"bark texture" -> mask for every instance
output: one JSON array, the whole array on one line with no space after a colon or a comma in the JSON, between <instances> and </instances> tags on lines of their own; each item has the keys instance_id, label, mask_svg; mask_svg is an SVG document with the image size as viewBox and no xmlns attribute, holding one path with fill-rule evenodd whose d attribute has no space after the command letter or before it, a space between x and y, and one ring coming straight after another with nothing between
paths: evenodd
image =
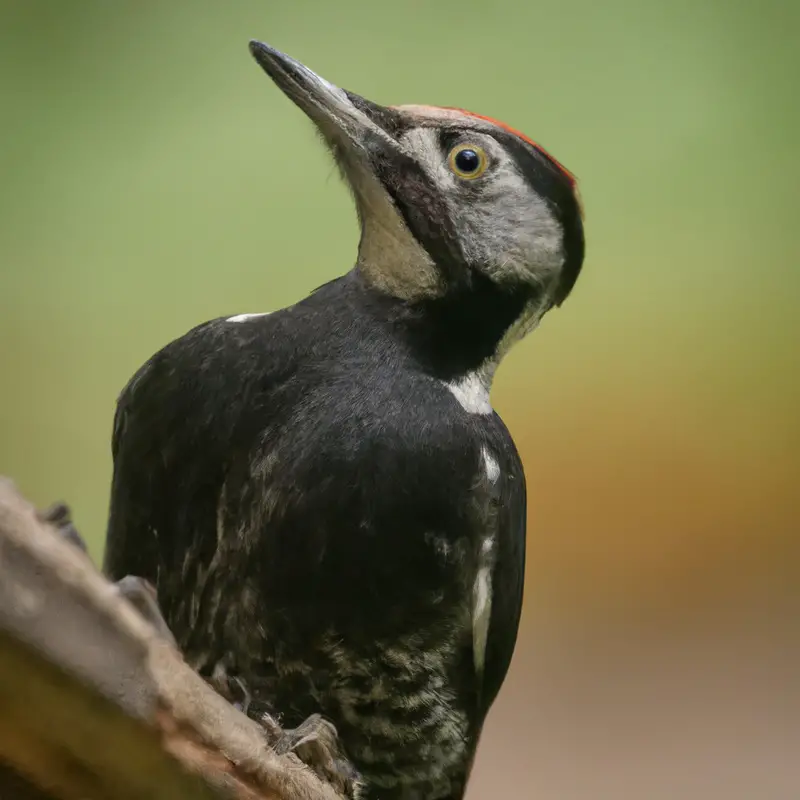
<instances>
[{"instance_id":1,"label":"bark texture","mask_svg":"<svg viewBox=\"0 0 800 800\"><path fill-rule=\"evenodd\" d=\"M7 800L203 800L222 797L237 800L341 800L341 796L292 754L279 755L269 748L258 725L233 707L190 668L174 648L162 640L130 604L120 597L85 555L39 519L33 507L15 489L11 481L0 477L0 799Z\"/></svg>"}]
</instances>

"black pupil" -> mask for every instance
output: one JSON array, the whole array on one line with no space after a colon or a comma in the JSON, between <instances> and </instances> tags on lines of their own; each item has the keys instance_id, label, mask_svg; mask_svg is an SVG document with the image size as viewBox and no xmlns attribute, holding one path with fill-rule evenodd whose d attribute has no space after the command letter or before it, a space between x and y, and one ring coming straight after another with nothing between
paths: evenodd
<instances>
[{"instance_id":1,"label":"black pupil","mask_svg":"<svg viewBox=\"0 0 800 800\"><path fill-rule=\"evenodd\" d=\"M463 149L457 153L454 160L455 164L459 171L466 173L471 173L477 171L480 166L480 158L477 152L471 149Z\"/></svg>"}]
</instances>

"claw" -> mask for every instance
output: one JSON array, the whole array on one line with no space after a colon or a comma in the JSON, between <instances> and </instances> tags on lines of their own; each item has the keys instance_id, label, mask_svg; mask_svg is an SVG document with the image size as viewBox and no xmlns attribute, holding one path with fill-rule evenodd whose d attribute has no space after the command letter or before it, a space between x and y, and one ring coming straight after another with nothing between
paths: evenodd
<instances>
[{"instance_id":1,"label":"claw","mask_svg":"<svg viewBox=\"0 0 800 800\"><path fill-rule=\"evenodd\" d=\"M282 737L273 747L278 754L293 753L322 779L327 781L348 798L358 798L362 784L359 774L344 756L335 725L318 714L310 716L295 729L285 730Z\"/></svg>"},{"instance_id":2,"label":"claw","mask_svg":"<svg viewBox=\"0 0 800 800\"><path fill-rule=\"evenodd\" d=\"M360 776L344 755L335 725L318 714L311 715L295 729L283 729L279 722L280 717L272 711L269 705L254 697L244 681L240 677L228 675L223 668L217 668L208 681L218 692L236 707L260 725L267 743L280 755L292 754L324 780L334 786L344 796L353 800L358 799L362 784Z\"/></svg>"},{"instance_id":3,"label":"claw","mask_svg":"<svg viewBox=\"0 0 800 800\"><path fill-rule=\"evenodd\" d=\"M273 745L282 737L284 732L276 718L268 710L264 703L255 699L245 683L240 677L229 675L224 668L217 668L208 681L212 687L236 708L260 725L269 744Z\"/></svg>"}]
</instances>

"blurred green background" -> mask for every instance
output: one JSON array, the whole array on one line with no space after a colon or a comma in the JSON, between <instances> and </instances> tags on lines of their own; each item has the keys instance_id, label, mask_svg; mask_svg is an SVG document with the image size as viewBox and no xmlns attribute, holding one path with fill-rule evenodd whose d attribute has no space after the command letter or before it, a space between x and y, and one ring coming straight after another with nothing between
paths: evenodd
<instances>
[{"instance_id":1,"label":"blurred green background","mask_svg":"<svg viewBox=\"0 0 800 800\"><path fill-rule=\"evenodd\" d=\"M520 444L528 475L531 520L527 602L517 657L481 750L472 796L579 798L793 798L800 796L800 782L787 743L800 736L800 707L790 697L799 656L800 516L799 242L800 130L800 5L795 2L616 0L374 3L364 0L267 2L0 2L0 466L37 504L67 499L97 558L101 553L111 466L109 440L115 397L133 371L159 347L205 318L281 308L352 265L359 232L348 195L305 116L274 87L246 52L249 38L263 38L339 84L378 102L454 105L502 119L538 140L578 176L586 212L588 259L572 298L506 360L492 398Z\"/></svg>"}]
</instances>

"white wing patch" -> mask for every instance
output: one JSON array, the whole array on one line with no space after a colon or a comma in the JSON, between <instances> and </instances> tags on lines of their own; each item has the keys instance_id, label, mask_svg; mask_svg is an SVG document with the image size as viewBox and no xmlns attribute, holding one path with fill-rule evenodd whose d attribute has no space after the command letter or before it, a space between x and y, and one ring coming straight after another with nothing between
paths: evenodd
<instances>
[{"instance_id":1,"label":"white wing patch","mask_svg":"<svg viewBox=\"0 0 800 800\"><path fill-rule=\"evenodd\" d=\"M257 318L269 315L272 312L262 312L258 313L248 313L236 315L231 317L226 320L228 322L239 323L247 321L251 319Z\"/></svg>"},{"instance_id":2,"label":"white wing patch","mask_svg":"<svg viewBox=\"0 0 800 800\"><path fill-rule=\"evenodd\" d=\"M473 588L473 604L472 613L474 665L477 673L482 674L485 663L485 656L491 616L492 602L492 574L494 558L495 539L493 535L489 535L483 540L479 557L479 566ZM487 478L492 484L496 483L500 476L500 468L498 462L484 445L481 451Z\"/></svg>"},{"instance_id":3,"label":"white wing patch","mask_svg":"<svg viewBox=\"0 0 800 800\"><path fill-rule=\"evenodd\" d=\"M500 468L496 459L491 455L486 447L482 447L482 453L486 474L488 479L492 484L496 483L500 475Z\"/></svg>"},{"instance_id":4,"label":"white wing patch","mask_svg":"<svg viewBox=\"0 0 800 800\"><path fill-rule=\"evenodd\" d=\"M484 668L486 647L488 638L489 625L491 614L492 594L491 568L487 557L484 564L479 568L473 590L473 647L474 665L477 673L481 674ZM485 541L483 550L491 549L492 541L487 549Z\"/></svg>"}]
</instances>

